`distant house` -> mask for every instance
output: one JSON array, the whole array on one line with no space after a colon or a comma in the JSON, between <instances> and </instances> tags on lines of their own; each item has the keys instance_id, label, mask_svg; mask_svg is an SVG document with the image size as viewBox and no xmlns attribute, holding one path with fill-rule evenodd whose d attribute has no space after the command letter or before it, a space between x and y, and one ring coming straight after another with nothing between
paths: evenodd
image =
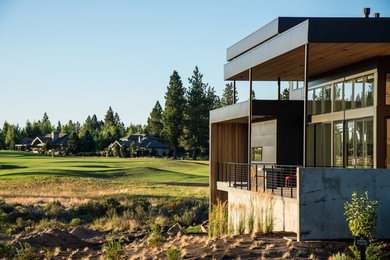
<instances>
[{"instance_id":1,"label":"distant house","mask_svg":"<svg viewBox=\"0 0 390 260\"><path fill-rule=\"evenodd\" d=\"M136 148L137 149L144 150L148 150L150 154L154 151L157 156L161 156L168 155L169 153L169 147L166 145L160 142L158 138L147 134L137 133L135 134L123 137L110 144L107 149L107 150L111 150L113 149L115 145L117 145L121 148L124 144L128 149L130 147L131 143L134 143Z\"/></svg>"},{"instance_id":2,"label":"distant house","mask_svg":"<svg viewBox=\"0 0 390 260\"><path fill-rule=\"evenodd\" d=\"M39 136L34 139L28 138L23 138L20 143L16 144L15 146L16 150L27 151L39 152L43 150L44 145L48 145L48 148L52 151L61 151L65 150L68 140L70 135L66 133L61 133L53 132L51 133L43 136Z\"/></svg>"}]
</instances>

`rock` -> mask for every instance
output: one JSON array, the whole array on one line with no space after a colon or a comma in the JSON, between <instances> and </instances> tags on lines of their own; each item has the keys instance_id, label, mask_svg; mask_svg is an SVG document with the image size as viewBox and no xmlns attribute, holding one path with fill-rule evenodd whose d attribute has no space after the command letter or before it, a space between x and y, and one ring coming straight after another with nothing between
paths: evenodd
<instances>
[{"instance_id":1,"label":"rock","mask_svg":"<svg viewBox=\"0 0 390 260\"><path fill-rule=\"evenodd\" d=\"M67 231L54 228L55 229L50 229L43 232L22 233L15 236L14 240L10 243L17 246L21 243L27 242L32 246L36 248L42 248L46 247L53 248L57 247L64 248L70 248L74 249L86 246L88 244L77 237L71 234Z\"/></svg>"},{"instance_id":2,"label":"rock","mask_svg":"<svg viewBox=\"0 0 390 260\"><path fill-rule=\"evenodd\" d=\"M170 236L175 236L180 233L181 234L185 234L186 232L186 230L182 227L181 226L179 223L177 223L175 224L168 229L167 234Z\"/></svg>"},{"instance_id":3,"label":"rock","mask_svg":"<svg viewBox=\"0 0 390 260\"><path fill-rule=\"evenodd\" d=\"M72 230L70 233L71 234L79 238L80 239L85 240L101 236L104 234L98 231L86 229L86 228L79 226Z\"/></svg>"},{"instance_id":4,"label":"rock","mask_svg":"<svg viewBox=\"0 0 390 260\"><path fill-rule=\"evenodd\" d=\"M202 231L202 232L207 233L208 231L208 229L209 221L207 220L203 222L202 223L200 226L200 227Z\"/></svg>"}]
</instances>

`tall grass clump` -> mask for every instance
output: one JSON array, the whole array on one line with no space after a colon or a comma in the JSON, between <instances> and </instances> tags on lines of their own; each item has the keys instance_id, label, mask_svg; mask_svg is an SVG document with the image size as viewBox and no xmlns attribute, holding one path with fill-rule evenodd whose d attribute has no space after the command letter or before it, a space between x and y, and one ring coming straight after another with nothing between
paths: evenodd
<instances>
[{"instance_id":1,"label":"tall grass clump","mask_svg":"<svg viewBox=\"0 0 390 260\"><path fill-rule=\"evenodd\" d=\"M218 199L216 204L212 205L211 211L209 217L209 236L221 236L227 234L228 234L228 213L227 202L222 202Z\"/></svg>"},{"instance_id":2,"label":"tall grass clump","mask_svg":"<svg viewBox=\"0 0 390 260\"><path fill-rule=\"evenodd\" d=\"M253 207L255 214L255 222L254 226L255 226L254 232L265 233L269 233L273 232L274 228L274 203L272 194L265 192L260 189L258 192L252 192L251 195L251 204L249 204Z\"/></svg>"}]
</instances>

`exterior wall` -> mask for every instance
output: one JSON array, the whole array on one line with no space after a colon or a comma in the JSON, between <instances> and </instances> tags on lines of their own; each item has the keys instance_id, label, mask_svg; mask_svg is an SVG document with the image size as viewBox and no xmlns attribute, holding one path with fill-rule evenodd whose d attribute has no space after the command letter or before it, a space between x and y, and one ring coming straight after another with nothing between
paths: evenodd
<instances>
[{"instance_id":1,"label":"exterior wall","mask_svg":"<svg viewBox=\"0 0 390 260\"><path fill-rule=\"evenodd\" d=\"M368 190L370 199L378 199L377 222L377 227L374 236L381 239L390 239L390 207L388 206L390 202L390 170L382 169L357 169L313 168L300 168L298 176L299 225L298 236L298 240L329 239L335 239L352 238L344 213L344 203L350 200L352 192L356 191L359 195Z\"/></svg>"},{"instance_id":2,"label":"exterior wall","mask_svg":"<svg viewBox=\"0 0 390 260\"><path fill-rule=\"evenodd\" d=\"M276 139L277 129L277 120L270 120L268 121L260 122L252 124L252 130L251 147L262 147L262 162L267 162L276 163L276 147L277 143Z\"/></svg>"},{"instance_id":3,"label":"exterior wall","mask_svg":"<svg viewBox=\"0 0 390 260\"><path fill-rule=\"evenodd\" d=\"M303 88L294 89L290 88L289 91L290 91L289 94L289 100L303 100L304 98L304 93Z\"/></svg>"},{"instance_id":4,"label":"exterior wall","mask_svg":"<svg viewBox=\"0 0 390 260\"><path fill-rule=\"evenodd\" d=\"M227 201L227 196L226 192L217 190L216 186L218 178L218 162L247 162L248 129L247 124L241 123L215 123L210 125L210 180L209 178L210 186L210 204L215 204L218 198L223 201Z\"/></svg>"},{"instance_id":5,"label":"exterior wall","mask_svg":"<svg viewBox=\"0 0 390 260\"><path fill-rule=\"evenodd\" d=\"M265 201L269 198L271 198L271 202L273 206L274 230L275 231L297 232L298 228L298 204L296 199L272 195L267 193L265 196L260 195L262 194L246 190L242 190L234 188L230 188L227 183L218 182L218 189L226 191L228 195L229 214L234 214L232 211L233 206L236 206L240 204L246 206L246 217L250 216L249 215L250 209L254 207L258 209L261 207L264 209ZM253 213L256 214L262 214L258 210Z\"/></svg>"}]
</instances>

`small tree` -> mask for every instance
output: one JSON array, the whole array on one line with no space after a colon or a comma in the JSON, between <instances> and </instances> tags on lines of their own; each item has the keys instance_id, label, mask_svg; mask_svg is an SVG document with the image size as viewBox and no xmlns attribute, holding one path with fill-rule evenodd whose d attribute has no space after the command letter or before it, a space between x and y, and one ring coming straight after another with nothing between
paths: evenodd
<instances>
[{"instance_id":1,"label":"small tree","mask_svg":"<svg viewBox=\"0 0 390 260\"><path fill-rule=\"evenodd\" d=\"M280 95L280 99L283 100L289 100L289 90L286 88L285 88Z\"/></svg>"},{"instance_id":2,"label":"small tree","mask_svg":"<svg viewBox=\"0 0 390 260\"><path fill-rule=\"evenodd\" d=\"M353 236L358 236L363 235L371 239L372 239L374 230L375 230L377 218L376 210L378 201L374 200L370 201L368 195L367 190L362 196L358 197L356 192L353 192L351 201L344 204L345 211L344 215L346 215L349 228Z\"/></svg>"},{"instance_id":3,"label":"small tree","mask_svg":"<svg viewBox=\"0 0 390 260\"><path fill-rule=\"evenodd\" d=\"M136 150L136 146L134 142L132 142L129 147L130 158L131 157L135 157Z\"/></svg>"}]
</instances>

